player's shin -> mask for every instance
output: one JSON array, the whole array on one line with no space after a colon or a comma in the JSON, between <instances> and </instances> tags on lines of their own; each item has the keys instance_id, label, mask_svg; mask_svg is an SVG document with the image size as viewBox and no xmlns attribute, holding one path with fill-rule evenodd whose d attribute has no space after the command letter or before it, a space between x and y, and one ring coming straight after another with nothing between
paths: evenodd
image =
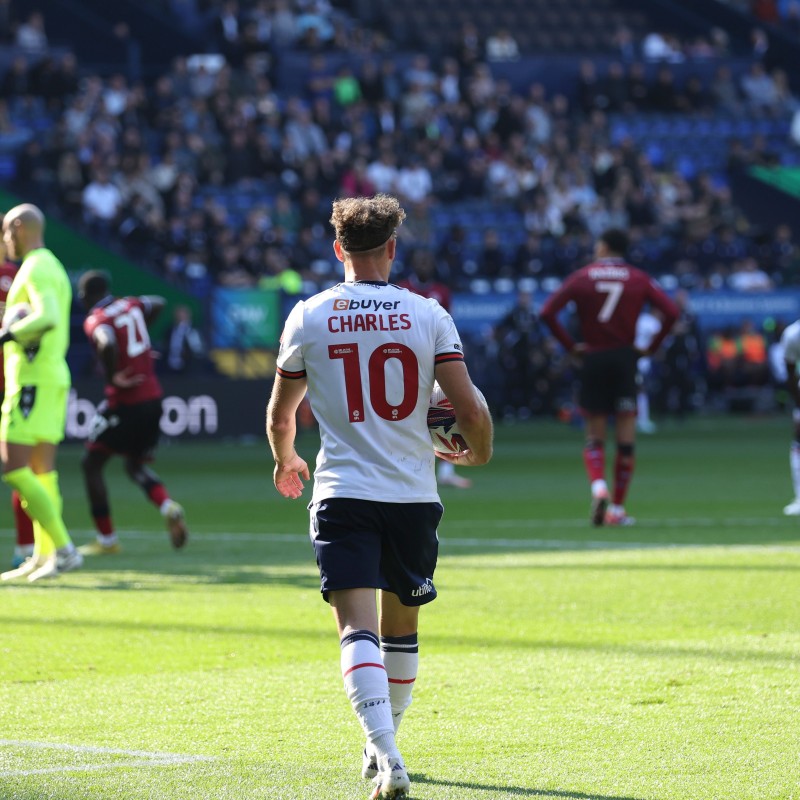
<instances>
[{"instance_id":1,"label":"player's shin","mask_svg":"<svg viewBox=\"0 0 800 800\"><path fill-rule=\"evenodd\" d=\"M40 480L46 476L37 477L28 466L4 474L3 480L20 493L24 507L34 523L34 534L37 551L43 555L68 543L70 539L60 515L59 507L49 493L47 480Z\"/></svg>"},{"instance_id":2,"label":"player's shin","mask_svg":"<svg viewBox=\"0 0 800 800\"><path fill-rule=\"evenodd\" d=\"M341 639L341 668L346 693L365 733L369 744L378 757L400 757L395 741L391 707L389 697L389 687L386 670L382 663L378 637L369 630L354 630Z\"/></svg>"},{"instance_id":3,"label":"player's shin","mask_svg":"<svg viewBox=\"0 0 800 800\"><path fill-rule=\"evenodd\" d=\"M412 694L418 670L419 657L418 650L418 638L417 633L399 637L381 636L380 641L381 654L388 679L390 701L395 734L397 732L405 712L412 702Z\"/></svg>"}]
</instances>

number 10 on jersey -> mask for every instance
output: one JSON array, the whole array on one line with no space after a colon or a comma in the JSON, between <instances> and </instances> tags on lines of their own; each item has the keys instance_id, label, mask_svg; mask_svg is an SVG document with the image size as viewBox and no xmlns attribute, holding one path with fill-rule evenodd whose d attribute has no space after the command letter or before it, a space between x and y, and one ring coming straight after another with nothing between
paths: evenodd
<instances>
[{"instance_id":1,"label":"number 10 on jersey","mask_svg":"<svg viewBox=\"0 0 800 800\"><path fill-rule=\"evenodd\" d=\"M380 418L390 421L397 421L407 418L413 411L417 403L419 386L418 360L413 350L401 343L384 343L374 349L368 358L368 384L367 391L370 407ZM365 418L365 408L364 389L361 372L361 358L357 342L328 346L329 359L343 361L348 418L351 423L363 422ZM387 363L395 358L401 367L402 378L392 383L393 396L402 396L401 402L392 406L387 397Z\"/></svg>"}]
</instances>

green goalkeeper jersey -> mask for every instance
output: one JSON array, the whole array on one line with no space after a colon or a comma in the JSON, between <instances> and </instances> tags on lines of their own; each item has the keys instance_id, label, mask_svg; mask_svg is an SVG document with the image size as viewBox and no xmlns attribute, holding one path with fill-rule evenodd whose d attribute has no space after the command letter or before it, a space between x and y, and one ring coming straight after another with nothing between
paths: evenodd
<instances>
[{"instance_id":1,"label":"green goalkeeper jersey","mask_svg":"<svg viewBox=\"0 0 800 800\"><path fill-rule=\"evenodd\" d=\"M47 248L39 248L28 253L12 283L8 293L6 309L23 302L29 304L33 310L30 314L11 325L10 329L15 339L4 344L6 394L16 393L21 387L31 385L70 386L71 378L66 359L69 344L72 291L68 276L61 262Z\"/></svg>"}]
</instances>

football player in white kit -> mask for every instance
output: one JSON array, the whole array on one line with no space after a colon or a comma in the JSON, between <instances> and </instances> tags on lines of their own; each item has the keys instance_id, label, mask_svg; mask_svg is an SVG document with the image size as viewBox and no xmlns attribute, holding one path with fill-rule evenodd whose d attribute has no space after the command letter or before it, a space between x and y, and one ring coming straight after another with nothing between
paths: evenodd
<instances>
[{"instance_id":1,"label":"football player in white kit","mask_svg":"<svg viewBox=\"0 0 800 800\"><path fill-rule=\"evenodd\" d=\"M790 466L795 498L783 508L783 513L788 516L800 516L800 389L798 385L798 379L797 364L800 359L800 321L796 321L784 329L780 342L786 367L786 379L788 392L795 403L792 412L794 427L794 436L790 451Z\"/></svg>"},{"instance_id":2,"label":"football player in white kit","mask_svg":"<svg viewBox=\"0 0 800 800\"><path fill-rule=\"evenodd\" d=\"M395 198L379 194L373 198L350 198L334 201L331 221L336 233L334 252L344 265L344 282L295 305L285 324L277 364L277 373L267 412L267 433L275 462L274 480L277 490L287 498L299 498L310 472L306 463L295 451L296 411L306 392L320 428L321 448L317 457L310 511L310 532L321 576L321 592L333 610L341 645L341 670L347 695L367 736L361 775L374 780L373 798L405 797L411 784L394 736L410 699L418 668L418 608L437 597L433 579L438 549L437 527L443 511L437 491L434 455L427 426L429 399L435 378L451 402L469 450L440 457L463 466L485 464L492 455L492 422L488 409L474 387L465 365L459 336L451 316L437 303L387 282L396 250L396 230L406 215Z\"/></svg>"}]
</instances>

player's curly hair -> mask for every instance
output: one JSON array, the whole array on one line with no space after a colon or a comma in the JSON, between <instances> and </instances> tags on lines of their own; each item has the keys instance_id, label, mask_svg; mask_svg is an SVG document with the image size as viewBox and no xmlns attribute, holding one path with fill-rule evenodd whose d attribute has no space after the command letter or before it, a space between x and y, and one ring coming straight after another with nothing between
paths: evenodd
<instances>
[{"instance_id":1,"label":"player's curly hair","mask_svg":"<svg viewBox=\"0 0 800 800\"><path fill-rule=\"evenodd\" d=\"M352 253L362 253L378 248L387 242L394 234L406 215L397 198L384 194L378 194L373 197L340 198L334 201L332 214L330 221L336 232L336 238L345 252Z\"/></svg>"}]
</instances>

